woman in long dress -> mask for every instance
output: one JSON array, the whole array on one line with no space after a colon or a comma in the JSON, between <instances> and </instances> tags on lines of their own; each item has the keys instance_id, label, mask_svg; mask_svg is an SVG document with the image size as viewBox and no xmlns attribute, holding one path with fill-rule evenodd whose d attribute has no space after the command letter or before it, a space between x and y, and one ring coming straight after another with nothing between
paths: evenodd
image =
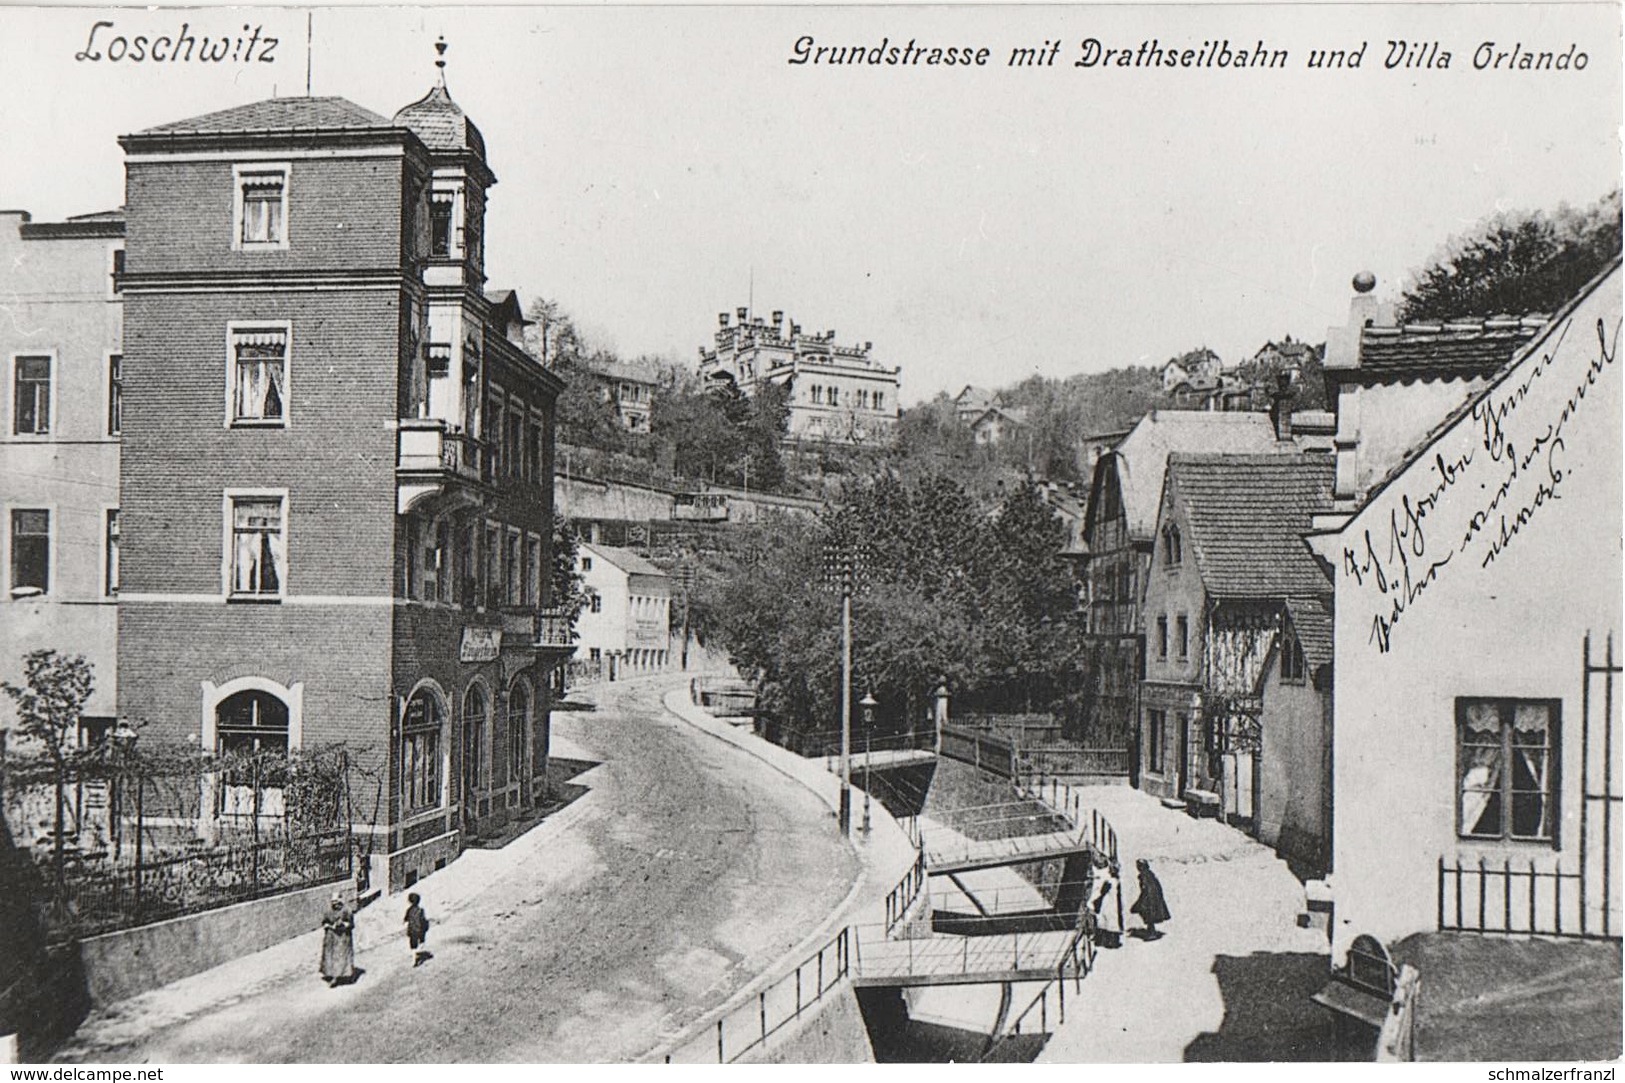
<instances>
[{"instance_id":1,"label":"woman in long dress","mask_svg":"<svg viewBox=\"0 0 1625 1083\"><path fill-rule=\"evenodd\" d=\"M1103 947L1114 948L1120 946L1123 927L1122 907L1118 867L1103 855L1096 853L1097 878L1090 888L1094 894L1089 904L1093 913L1096 942Z\"/></svg>"},{"instance_id":2,"label":"woman in long dress","mask_svg":"<svg viewBox=\"0 0 1625 1083\"><path fill-rule=\"evenodd\" d=\"M1155 926L1171 919L1161 883L1152 871L1148 860L1143 858L1136 861L1140 894L1130 909L1132 913L1138 914L1146 927L1145 939L1156 939L1161 935Z\"/></svg>"},{"instance_id":3,"label":"woman in long dress","mask_svg":"<svg viewBox=\"0 0 1625 1083\"><path fill-rule=\"evenodd\" d=\"M332 898L329 911L323 916L323 944L320 965L321 976L330 985L351 980L355 977L353 936L354 920L352 912L346 907L341 896L336 893Z\"/></svg>"}]
</instances>

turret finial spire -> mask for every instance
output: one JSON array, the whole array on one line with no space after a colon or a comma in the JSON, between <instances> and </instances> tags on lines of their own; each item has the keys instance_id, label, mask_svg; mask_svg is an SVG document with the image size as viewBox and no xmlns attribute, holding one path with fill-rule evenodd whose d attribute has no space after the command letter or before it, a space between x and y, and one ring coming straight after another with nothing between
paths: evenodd
<instances>
[{"instance_id":1,"label":"turret finial spire","mask_svg":"<svg viewBox=\"0 0 1625 1083\"><path fill-rule=\"evenodd\" d=\"M443 88L445 87L445 75L446 61L445 56L448 46L442 34L435 43L435 48L437 55L435 65L438 70L439 85Z\"/></svg>"}]
</instances>

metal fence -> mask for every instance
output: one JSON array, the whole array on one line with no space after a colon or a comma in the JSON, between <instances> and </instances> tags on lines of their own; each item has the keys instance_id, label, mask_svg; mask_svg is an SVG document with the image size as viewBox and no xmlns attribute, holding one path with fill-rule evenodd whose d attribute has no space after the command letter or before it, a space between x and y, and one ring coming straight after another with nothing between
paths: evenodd
<instances>
[{"instance_id":1,"label":"metal fence","mask_svg":"<svg viewBox=\"0 0 1625 1083\"><path fill-rule=\"evenodd\" d=\"M888 892L886 900L886 927L889 932L908 915L928 880L924 847L917 849L916 859L900 882Z\"/></svg>"},{"instance_id":2,"label":"metal fence","mask_svg":"<svg viewBox=\"0 0 1625 1083\"><path fill-rule=\"evenodd\" d=\"M795 1021L843 984L851 972L851 928L843 928L793 970L732 1009L700 1028L664 1055L665 1063L730 1063L767 1042L770 1037Z\"/></svg>"},{"instance_id":3,"label":"metal fence","mask_svg":"<svg viewBox=\"0 0 1625 1083\"><path fill-rule=\"evenodd\" d=\"M1000 1055L1014 1040L1026 1035L1046 1036L1052 1032L1051 1018L1057 1026L1064 1024L1066 1003L1066 978L1072 977L1074 993L1080 992L1082 980L1092 971L1095 955L1094 943L1081 927L1069 947L1067 959L1058 966L1055 974L1026 1007L992 1035L979 1060L984 1063L1002 1060Z\"/></svg>"},{"instance_id":4,"label":"metal fence","mask_svg":"<svg viewBox=\"0 0 1625 1083\"><path fill-rule=\"evenodd\" d=\"M316 836L279 838L261 842L203 848L191 852L120 863L108 861L80 861L68 867L65 885L67 916L74 933L84 936L137 926L244 901L348 879L353 873L353 850L348 833L336 832Z\"/></svg>"},{"instance_id":5,"label":"metal fence","mask_svg":"<svg viewBox=\"0 0 1625 1083\"><path fill-rule=\"evenodd\" d=\"M1089 748L1065 745L1050 745L1037 747L1019 747L1018 756L1022 773L1045 776L1065 776L1073 778L1127 778L1130 773L1130 756L1128 748Z\"/></svg>"},{"instance_id":6,"label":"metal fence","mask_svg":"<svg viewBox=\"0 0 1625 1083\"><path fill-rule=\"evenodd\" d=\"M941 754L1004 778L1014 778L1018 774L1014 743L1007 738L987 732L963 728L955 725L943 725L942 730Z\"/></svg>"}]
</instances>

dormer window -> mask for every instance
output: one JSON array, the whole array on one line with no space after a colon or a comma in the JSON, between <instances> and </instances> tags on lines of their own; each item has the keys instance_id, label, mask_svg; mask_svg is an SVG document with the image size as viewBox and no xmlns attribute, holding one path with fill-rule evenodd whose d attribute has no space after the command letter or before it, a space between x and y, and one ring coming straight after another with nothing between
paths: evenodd
<instances>
[{"instance_id":1,"label":"dormer window","mask_svg":"<svg viewBox=\"0 0 1625 1083\"><path fill-rule=\"evenodd\" d=\"M235 166L235 247L242 250L287 248L287 214L288 166L284 165Z\"/></svg>"},{"instance_id":2,"label":"dormer window","mask_svg":"<svg viewBox=\"0 0 1625 1083\"><path fill-rule=\"evenodd\" d=\"M1182 563L1182 542L1178 526L1171 524L1165 528L1163 533L1164 543L1164 563L1168 566L1176 566Z\"/></svg>"}]
</instances>

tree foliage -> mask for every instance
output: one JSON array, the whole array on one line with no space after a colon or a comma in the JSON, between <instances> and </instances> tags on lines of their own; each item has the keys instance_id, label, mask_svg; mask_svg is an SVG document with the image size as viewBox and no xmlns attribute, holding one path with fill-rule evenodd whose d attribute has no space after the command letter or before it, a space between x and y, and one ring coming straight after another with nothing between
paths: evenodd
<instances>
[{"instance_id":1,"label":"tree foliage","mask_svg":"<svg viewBox=\"0 0 1625 1083\"><path fill-rule=\"evenodd\" d=\"M810 531L804 522L772 522L753 528L727 574L701 578L694 607L742 672L759 679L763 709L793 734L830 734L838 724L840 679L839 592L825 573L830 553L857 552L860 587L854 599L854 698L872 693L880 703L880 729L895 732L920 721L933 688L945 679L962 704L993 710L1063 708L1078 673L1079 592L1072 568L1061 556L1063 527L1032 485L1017 486L997 505L977 497L946 473L906 479L886 473L855 489L843 508L826 513Z\"/></svg>"},{"instance_id":2,"label":"tree foliage","mask_svg":"<svg viewBox=\"0 0 1625 1083\"><path fill-rule=\"evenodd\" d=\"M1404 292L1397 314L1401 320L1431 320L1554 311L1566 303L1621 250L1621 192L1617 189L1594 204L1577 210L1564 205L1554 212L1511 211L1494 214L1463 235L1452 237L1427 267L1413 275Z\"/></svg>"}]
</instances>

